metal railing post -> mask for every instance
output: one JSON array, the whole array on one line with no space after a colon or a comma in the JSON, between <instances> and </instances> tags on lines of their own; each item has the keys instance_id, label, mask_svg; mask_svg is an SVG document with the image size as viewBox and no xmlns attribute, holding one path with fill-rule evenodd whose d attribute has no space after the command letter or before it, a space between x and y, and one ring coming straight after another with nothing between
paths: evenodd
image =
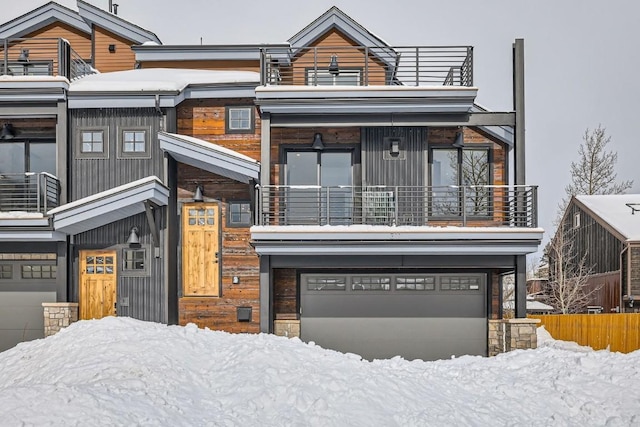
<instances>
[{"instance_id":1,"label":"metal railing post","mask_svg":"<svg viewBox=\"0 0 640 427\"><path fill-rule=\"evenodd\" d=\"M533 186L531 187L532 195L531 207L532 211L532 227L537 227L538 225L538 214L537 205L538 201L537 192L537 186Z\"/></svg>"},{"instance_id":2,"label":"metal railing post","mask_svg":"<svg viewBox=\"0 0 640 427\"><path fill-rule=\"evenodd\" d=\"M367 86L369 85L369 73L368 69L369 57L369 52L368 47L365 47L365 62L364 66L365 72L365 80L364 85Z\"/></svg>"},{"instance_id":3,"label":"metal railing post","mask_svg":"<svg viewBox=\"0 0 640 427\"><path fill-rule=\"evenodd\" d=\"M393 226L397 226L399 223L399 189L397 185L394 190L394 195L393 199L394 205L393 203L394 215Z\"/></svg>"},{"instance_id":4,"label":"metal railing post","mask_svg":"<svg viewBox=\"0 0 640 427\"><path fill-rule=\"evenodd\" d=\"M331 224L330 205L330 187L327 187L326 196L326 224L329 225ZM319 190L322 192L322 189Z\"/></svg>"},{"instance_id":5,"label":"metal railing post","mask_svg":"<svg viewBox=\"0 0 640 427\"><path fill-rule=\"evenodd\" d=\"M419 61L420 63L419 56L419 47L416 47L415 50L416 50L415 55L416 71L415 69L416 79L416 86L419 86L420 77L419 79L420 74Z\"/></svg>"},{"instance_id":6,"label":"metal railing post","mask_svg":"<svg viewBox=\"0 0 640 427\"><path fill-rule=\"evenodd\" d=\"M8 74L8 40L6 39L3 40L4 57L3 70L4 70L3 74L6 75Z\"/></svg>"},{"instance_id":7,"label":"metal railing post","mask_svg":"<svg viewBox=\"0 0 640 427\"><path fill-rule=\"evenodd\" d=\"M467 221L466 214L466 186L462 186L461 188L462 192L461 206L462 212L461 211L462 217L462 223L463 227L466 226Z\"/></svg>"},{"instance_id":8,"label":"metal railing post","mask_svg":"<svg viewBox=\"0 0 640 427\"><path fill-rule=\"evenodd\" d=\"M37 212L41 212L40 198L41 189L40 180L42 176L41 174L37 174L35 175L36 181L36 210Z\"/></svg>"}]
</instances>

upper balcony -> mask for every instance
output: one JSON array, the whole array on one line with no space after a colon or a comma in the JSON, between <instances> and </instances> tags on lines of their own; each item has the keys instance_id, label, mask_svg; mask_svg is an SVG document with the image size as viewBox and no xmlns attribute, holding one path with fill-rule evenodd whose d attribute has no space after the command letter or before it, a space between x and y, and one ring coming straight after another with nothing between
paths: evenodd
<instances>
[{"instance_id":1,"label":"upper balcony","mask_svg":"<svg viewBox=\"0 0 640 427\"><path fill-rule=\"evenodd\" d=\"M7 218L31 218L35 216L47 216L48 211L58 206L59 202L60 185L58 179L54 176L45 172L38 173L28 172L27 173L3 174L0 175L0 217Z\"/></svg>"},{"instance_id":2,"label":"upper balcony","mask_svg":"<svg viewBox=\"0 0 640 427\"><path fill-rule=\"evenodd\" d=\"M92 74L96 71L74 51L67 40L60 38L13 38L0 40L0 74L11 76L62 76L71 81L88 74Z\"/></svg>"},{"instance_id":3,"label":"upper balcony","mask_svg":"<svg viewBox=\"0 0 640 427\"><path fill-rule=\"evenodd\" d=\"M469 46L451 46L441 47L427 46L381 47L353 46L338 46L268 47L261 50L261 85L266 86L404 86L410 87L427 86L456 86L469 87L473 86L473 48Z\"/></svg>"}]
</instances>

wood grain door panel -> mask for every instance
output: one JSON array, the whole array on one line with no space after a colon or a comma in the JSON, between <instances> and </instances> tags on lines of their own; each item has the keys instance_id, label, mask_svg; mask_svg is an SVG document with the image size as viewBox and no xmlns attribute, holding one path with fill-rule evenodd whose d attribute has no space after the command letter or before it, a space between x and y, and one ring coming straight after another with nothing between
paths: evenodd
<instances>
[{"instance_id":1,"label":"wood grain door panel","mask_svg":"<svg viewBox=\"0 0 640 427\"><path fill-rule=\"evenodd\" d=\"M116 251L80 251L79 255L80 263L79 279L80 287L80 294L79 315L81 320L96 319L116 315L117 264Z\"/></svg>"},{"instance_id":2,"label":"wood grain door panel","mask_svg":"<svg viewBox=\"0 0 640 427\"><path fill-rule=\"evenodd\" d=\"M182 214L182 272L183 296L219 296L220 290L219 282L220 270L220 255L219 242L220 238L219 209L217 204L196 203L183 205Z\"/></svg>"}]
</instances>

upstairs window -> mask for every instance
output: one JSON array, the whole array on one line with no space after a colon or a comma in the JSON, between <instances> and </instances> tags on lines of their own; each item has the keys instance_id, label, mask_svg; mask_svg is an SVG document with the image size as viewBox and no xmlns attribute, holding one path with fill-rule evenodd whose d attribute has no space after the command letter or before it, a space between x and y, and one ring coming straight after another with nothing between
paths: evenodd
<instances>
[{"instance_id":1,"label":"upstairs window","mask_svg":"<svg viewBox=\"0 0 640 427\"><path fill-rule=\"evenodd\" d=\"M244 107L226 107L226 133L254 133L255 128L254 119L254 108L250 106Z\"/></svg>"},{"instance_id":2,"label":"upstairs window","mask_svg":"<svg viewBox=\"0 0 640 427\"><path fill-rule=\"evenodd\" d=\"M232 227L244 227L252 225L251 217L251 209L250 202L246 201L229 201L229 210L227 220L227 226Z\"/></svg>"},{"instance_id":3,"label":"upstairs window","mask_svg":"<svg viewBox=\"0 0 640 427\"><path fill-rule=\"evenodd\" d=\"M148 139L149 131L145 128L128 128L121 130L119 146L119 156L127 158L134 157L141 158L149 158L149 137Z\"/></svg>"},{"instance_id":4,"label":"upstairs window","mask_svg":"<svg viewBox=\"0 0 640 427\"><path fill-rule=\"evenodd\" d=\"M361 72L357 69L351 69L341 70L338 72L331 72L327 69L324 70L320 69L309 69L307 72L307 85L328 86L359 86L361 79Z\"/></svg>"},{"instance_id":5,"label":"upstairs window","mask_svg":"<svg viewBox=\"0 0 640 427\"><path fill-rule=\"evenodd\" d=\"M77 136L76 151L79 158L108 158L108 128L106 127L85 128L78 131Z\"/></svg>"},{"instance_id":6,"label":"upstairs window","mask_svg":"<svg viewBox=\"0 0 640 427\"><path fill-rule=\"evenodd\" d=\"M104 131L82 131L82 147L81 151L84 153L104 153Z\"/></svg>"}]
</instances>

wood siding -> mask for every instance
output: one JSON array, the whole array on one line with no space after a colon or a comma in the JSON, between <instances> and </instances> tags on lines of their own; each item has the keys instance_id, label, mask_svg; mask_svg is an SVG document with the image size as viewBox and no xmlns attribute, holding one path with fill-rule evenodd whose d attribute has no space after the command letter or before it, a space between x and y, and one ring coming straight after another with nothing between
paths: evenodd
<instances>
[{"instance_id":1,"label":"wood siding","mask_svg":"<svg viewBox=\"0 0 640 427\"><path fill-rule=\"evenodd\" d=\"M22 37L26 39L38 38L59 39L66 39L70 44L73 50L85 61L91 62L91 39L90 35L66 24L59 22L54 22ZM41 59L54 61L56 67L58 54L57 49L57 44L54 40L44 41L32 41L27 40L14 44L10 50L16 55L15 60L20 53L22 46L30 50L29 55L29 61L35 61Z\"/></svg>"},{"instance_id":2,"label":"wood siding","mask_svg":"<svg viewBox=\"0 0 640 427\"><path fill-rule=\"evenodd\" d=\"M231 61L211 60L197 60L193 61L185 60L179 61L152 61L140 62L140 68L169 68L190 69L213 70L251 71L258 72L260 71L260 65L259 60L250 61L236 60Z\"/></svg>"},{"instance_id":3,"label":"wood siding","mask_svg":"<svg viewBox=\"0 0 640 427\"><path fill-rule=\"evenodd\" d=\"M636 298L640 297L640 245L630 245L629 250L629 295L633 295L635 299ZM636 311L640 309L640 307L635 307ZM637 304L640 306L640 303Z\"/></svg>"},{"instance_id":4,"label":"wood siding","mask_svg":"<svg viewBox=\"0 0 640 427\"><path fill-rule=\"evenodd\" d=\"M161 128L161 116L152 108L134 108L129 109L92 109L70 110L72 135L71 139L72 161L71 198L75 200L143 178L153 175L162 177L164 173L163 153L157 140L157 133ZM150 147L150 158L119 158L117 145L120 141L120 134L122 130L129 128L147 128ZM103 159L80 158L78 151L80 143L80 132L84 130L98 129L106 129L108 136L104 138L108 143L108 157Z\"/></svg>"},{"instance_id":5,"label":"wood siding","mask_svg":"<svg viewBox=\"0 0 640 427\"><path fill-rule=\"evenodd\" d=\"M108 72L134 69L135 65L135 55L131 48L135 43L119 36L102 28L94 26L93 36L94 38L94 67L102 72ZM112 44L115 45L115 52L110 52L108 46Z\"/></svg>"},{"instance_id":6,"label":"wood siding","mask_svg":"<svg viewBox=\"0 0 640 427\"><path fill-rule=\"evenodd\" d=\"M295 269L273 269L274 295L274 311L276 318L279 315L295 315L297 318L298 306L297 273Z\"/></svg>"},{"instance_id":7,"label":"wood siding","mask_svg":"<svg viewBox=\"0 0 640 427\"><path fill-rule=\"evenodd\" d=\"M178 183L178 198L185 201L192 200L196 185L202 185L205 201L219 201L222 209L222 233L220 266L221 270L221 288L219 297L179 297L179 324L192 322L201 327L232 332L245 332L256 333L260 331L259 280L259 258L250 244L250 236L249 227L229 227L227 221L229 201L251 201L253 188L248 184L242 183L183 164L177 165ZM177 109L178 125L178 133L203 139L257 159L260 155L260 121L256 112L255 132L244 134L225 134L225 106L253 105L253 101L248 99L232 99L223 101L195 100L183 102ZM237 322L237 307L252 307L251 322ZM238 276L239 283L233 284L233 276Z\"/></svg>"}]
</instances>

